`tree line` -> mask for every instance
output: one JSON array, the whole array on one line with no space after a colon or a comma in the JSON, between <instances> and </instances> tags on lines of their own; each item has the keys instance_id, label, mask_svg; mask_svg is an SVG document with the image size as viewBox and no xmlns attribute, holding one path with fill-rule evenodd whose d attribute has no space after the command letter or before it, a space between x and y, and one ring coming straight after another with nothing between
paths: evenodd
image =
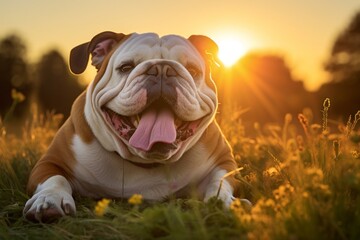
<instances>
[{"instance_id":1,"label":"tree line","mask_svg":"<svg viewBox=\"0 0 360 240\"><path fill-rule=\"evenodd\" d=\"M219 110L219 117L228 116L229 112L236 111L244 112L243 119L249 123L258 122L281 122L287 112L296 115L306 107L312 109L314 117L320 119L322 103L325 98L330 98L332 102L328 117L338 120L346 121L349 114L354 115L360 108L360 11L352 17L348 25L338 36L335 40L328 59L324 65L324 69L328 72L330 77L327 83L323 84L316 92L310 92L306 90L302 81L294 78L289 67L283 57L258 53L250 53L241 59L230 70L221 67L212 73L217 85L220 105ZM0 116L4 116L11 106L13 100L11 94L13 88L25 95L26 99L17 106L13 115L20 118L29 111L29 105L31 101L37 102L41 111L54 111L68 116L73 101L85 88L79 81L78 77L70 73L67 62L57 50L51 50L43 55L37 63L29 63L26 58L26 47L23 40L19 36L11 35L0 40Z\"/></svg>"},{"instance_id":2,"label":"tree line","mask_svg":"<svg viewBox=\"0 0 360 240\"><path fill-rule=\"evenodd\" d=\"M75 98L84 90L85 86L81 85L77 76L71 74L67 62L58 50L51 50L43 55L37 63L29 63L26 58L26 47L23 40L18 35L10 35L0 40L0 114L3 118L9 110L14 100L11 92L15 90L25 96L25 99L17 105L12 115L13 118L20 118L29 113L29 106L31 102L37 102L40 112L49 111L53 111L64 114L66 118L69 114L71 105Z\"/></svg>"}]
</instances>

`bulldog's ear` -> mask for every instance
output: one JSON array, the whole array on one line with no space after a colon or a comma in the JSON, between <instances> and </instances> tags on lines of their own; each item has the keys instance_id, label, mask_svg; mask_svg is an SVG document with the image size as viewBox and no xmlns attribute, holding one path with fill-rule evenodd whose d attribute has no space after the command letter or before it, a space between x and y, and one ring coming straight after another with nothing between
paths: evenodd
<instances>
[{"instance_id":1,"label":"bulldog's ear","mask_svg":"<svg viewBox=\"0 0 360 240\"><path fill-rule=\"evenodd\" d=\"M216 43L210 38L206 36L202 35L191 35L188 39L197 49L201 55L205 60L209 60L217 65L221 63L218 58L218 47Z\"/></svg>"},{"instance_id":2,"label":"bulldog's ear","mask_svg":"<svg viewBox=\"0 0 360 240\"><path fill-rule=\"evenodd\" d=\"M88 62L89 56L88 47L90 42L88 42L83 44L82 44L72 49L70 53L70 60L69 58L70 67L71 71L76 74L81 74L86 68Z\"/></svg>"},{"instance_id":3,"label":"bulldog's ear","mask_svg":"<svg viewBox=\"0 0 360 240\"><path fill-rule=\"evenodd\" d=\"M102 62L105 57L110 51L114 45L124 39L126 35L121 33L116 33L107 31L98 34L92 38L90 42L87 42L73 48L70 53L70 58L69 60L70 64L70 68L73 73L78 74L84 72L87 66L90 54L92 54L92 63L98 70L100 67ZM102 42L105 43L99 46Z\"/></svg>"}]
</instances>

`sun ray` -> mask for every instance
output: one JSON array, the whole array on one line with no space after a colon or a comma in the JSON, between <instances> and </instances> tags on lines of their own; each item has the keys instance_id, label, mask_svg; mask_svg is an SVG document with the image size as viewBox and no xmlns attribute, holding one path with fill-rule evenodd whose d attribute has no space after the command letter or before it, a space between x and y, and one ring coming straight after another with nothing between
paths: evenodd
<instances>
[{"instance_id":1,"label":"sun ray","mask_svg":"<svg viewBox=\"0 0 360 240\"><path fill-rule=\"evenodd\" d=\"M236 63L243 55L245 55L248 50L248 46L242 41L237 37L225 36L223 36L217 40L217 43L219 47L219 51L218 56L219 58L226 67L229 67Z\"/></svg>"}]
</instances>

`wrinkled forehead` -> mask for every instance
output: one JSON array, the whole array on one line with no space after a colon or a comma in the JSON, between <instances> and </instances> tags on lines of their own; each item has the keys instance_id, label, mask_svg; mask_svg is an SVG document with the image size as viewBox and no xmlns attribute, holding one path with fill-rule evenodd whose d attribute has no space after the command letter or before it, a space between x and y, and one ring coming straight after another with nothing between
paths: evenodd
<instances>
[{"instance_id":1,"label":"wrinkled forehead","mask_svg":"<svg viewBox=\"0 0 360 240\"><path fill-rule=\"evenodd\" d=\"M121 44L115 52L116 55L123 59L131 57L133 60L137 61L137 60L141 61L142 60L137 58L143 58L147 59L149 58L166 59L179 60L193 58L201 61L201 57L194 46L190 43L187 39L177 35L167 35L160 37L157 34L153 33L138 34L134 33L127 40Z\"/></svg>"},{"instance_id":2,"label":"wrinkled forehead","mask_svg":"<svg viewBox=\"0 0 360 240\"><path fill-rule=\"evenodd\" d=\"M161 37L155 33L151 33L139 34L134 33L123 45L129 48L135 48L141 46L146 46L151 47L155 49L157 48L166 49L171 49L178 46L189 47L191 47L191 45L188 41L188 40L180 36L176 35L166 35Z\"/></svg>"}]
</instances>

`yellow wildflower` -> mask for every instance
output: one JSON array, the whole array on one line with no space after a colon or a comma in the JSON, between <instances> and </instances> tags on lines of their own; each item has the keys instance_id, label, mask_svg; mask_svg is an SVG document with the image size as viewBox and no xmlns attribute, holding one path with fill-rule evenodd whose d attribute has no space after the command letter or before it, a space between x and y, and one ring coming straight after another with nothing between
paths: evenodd
<instances>
[{"instance_id":1,"label":"yellow wildflower","mask_svg":"<svg viewBox=\"0 0 360 240\"><path fill-rule=\"evenodd\" d=\"M94 211L97 216L103 216L105 213L111 200L105 198L97 202L96 207L95 205L95 209Z\"/></svg>"},{"instance_id":2,"label":"yellow wildflower","mask_svg":"<svg viewBox=\"0 0 360 240\"><path fill-rule=\"evenodd\" d=\"M140 205L142 203L143 197L141 194L134 194L128 199L128 203L132 205Z\"/></svg>"},{"instance_id":3,"label":"yellow wildflower","mask_svg":"<svg viewBox=\"0 0 360 240\"><path fill-rule=\"evenodd\" d=\"M273 192L274 197L277 202L278 205L284 207L288 205L292 201L293 197L294 187L293 187L289 183L279 186L279 188L275 189Z\"/></svg>"},{"instance_id":4,"label":"yellow wildflower","mask_svg":"<svg viewBox=\"0 0 360 240\"><path fill-rule=\"evenodd\" d=\"M251 208L250 210L249 206L245 206L243 205L241 200L237 198L231 203L230 208L232 212L233 212L240 222L242 224L250 224L252 220L252 217L250 213ZM249 209L246 209L247 208Z\"/></svg>"},{"instance_id":5,"label":"yellow wildflower","mask_svg":"<svg viewBox=\"0 0 360 240\"><path fill-rule=\"evenodd\" d=\"M232 202L230 206L230 209L234 211L235 211L241 208L241 204L240 199L236 199L233 201Z\"/></svg>"},{"instance_id":6,"label":"yellow wildflower","mask_svg":"<svg viewBox=\"0 0 360 240\"><path fill-rule=\"evenodd\" d=\"M352 156L356 159L359 159L360 157L360 152L356 150L352 150L354 151L351 151Z\"/></svg>"},{"instance_id":7,"label":"yellow wildflower","mask_svg":"<svg viewBox=\"0 0 360 240\"><path fill-rule=\"evenodd\" d=\"M303 198L309 198L309 193L306 191L305 190L302 194Z\"/></svg>"},{"instance_id":8,"label":"yellow wildflower","mask_svg":"<svg viewBox=\"0 0 360 240\"><path fill-rule=\"evenodd\" d=\"M20 92L19 93L16 89L12 89L11 94L12 99L17 102L19 103L24 101L25 100L25 96Z\"/></svg>"}]
</instances>

